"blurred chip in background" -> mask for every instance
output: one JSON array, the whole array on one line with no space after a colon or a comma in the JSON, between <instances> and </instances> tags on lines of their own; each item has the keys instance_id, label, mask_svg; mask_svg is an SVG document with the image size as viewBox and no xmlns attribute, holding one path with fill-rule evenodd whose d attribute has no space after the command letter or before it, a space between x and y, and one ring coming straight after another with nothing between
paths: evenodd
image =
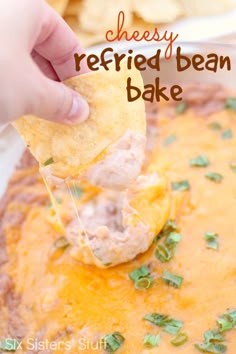
<instances>
[{"instance_id":1,"label":"blurred chip in background","mask_svg":"<svg viewBox=\"0 0 236 354\"><path fill-rule=\"evenodd\" d=\"M117 19L119 11L123 10L125 14L125 22L124 29L132 31L137 30L142 31L147 30L151 30L154 26L160 28L165 24L169 24L179 19L194 16L205 16L222 14L235 7L235 1L231 0L118 0L48 0L48 3L58 11L65 19L69 25L79 38L84 47L103 42L105 41L105 32L108 30L115 30L117 27Z\"/></svg>"}]
</instances>

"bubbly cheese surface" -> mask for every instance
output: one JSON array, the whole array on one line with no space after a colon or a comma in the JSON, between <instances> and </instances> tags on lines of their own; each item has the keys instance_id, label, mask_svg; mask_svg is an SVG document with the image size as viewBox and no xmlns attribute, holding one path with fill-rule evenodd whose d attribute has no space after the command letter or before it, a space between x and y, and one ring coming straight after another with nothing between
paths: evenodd
<instances>
[{"instance_id":1,"label":"bubbly cheese surface","mask_svg":"<svg viewBox=\"0 0 236 354\"><path fill-rule=\"evenodd\" d=\"M169 218L175 219L182 237L177 247L175 255L169 262L161 263L155 256L155 245L131 262L108 269L101 269L80 263L70 256L70 248L59 251L54 249L54 243L61 235L51 221L51 209L46 205L26 205L21 207L26 219L20 227L13 227L10 222L5 231L9 261L3 268L13 278L16 292L20 294L19 314L26 326L25 346L28 338L36 338L40 331L44 340L63 342L54 353L84 353L88 354L105 352L100 348L96 349L97 341L106 334L118 331L125 337L125 341L117 352L123 354L145 354L149 353L172 354L197 354L194 344L203 341L203 332L216 328L216 319L229 308L236 308L236 240L235 229L236 201L236 174L229 164L236 160L236 117L234 113L227 110L212 114L208 117L197 116L190 110L172 119L160 115L158 121L158 131L154 148L148 157L148 164L157 164L167 171L170 182L188 181L191 189L187 191L171 191L171 210ZM165 332L160 328L144 320L143 316L155 312L165 314L184 322L182 330L188 334L189 340L181 347L174 347L170 342L174 336ZM145 291L136 289L127 274L143 264L148 265L154 278L154 285ZM184 277L181 288L175 288L163 282L161 278L164 269ZM143 338L146 333L161 334L160 346L148 350L143 344ZM218 233L219 251L208 248L204 236L207 231ZM227 354L235 354L236 336L235 329L226 333ZM190 167L189 160L199 155L207 156L210 162L208 167ZM220 173L223 177L221 183L217 183L204 177L209 172ZM19 210L20 200L9 204L8 211ZM222 126L220 130L210 129L209 124L216 121ZM222 138L222 133L230 128L233 136L228 139ZM44 192L40 181L30 188L37 188L39 195ZM83 198L88 200L94 196L91 188ZM172 135L176 136L168 145L165 139ZM70 342L70 351L65 349Z\"/></svg>"}]
</instances>

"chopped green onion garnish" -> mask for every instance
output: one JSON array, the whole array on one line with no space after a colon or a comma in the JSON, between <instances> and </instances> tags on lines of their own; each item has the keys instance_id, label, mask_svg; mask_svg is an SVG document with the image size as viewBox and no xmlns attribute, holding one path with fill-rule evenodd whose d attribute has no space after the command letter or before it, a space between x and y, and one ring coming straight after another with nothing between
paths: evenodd
<instances>
[{"instance_id":1,"label":"chopped green onion garnish","mask_svg":"<svg viewBox=\"0 0 236 354\"><path fill-rule=\"evenodd\" d=\"M167 146L174 142L176 139L176 135L173 134L173 135L168 136L163 142L163 146Z\"/></svg>"},{"instance_id":2,"label":"chopped green onion garnish","mask_svg":"<svg viewBox=\"0 0 236 354\"><path fill-rule=\"evenodd\" d=\"M225 352L227 348L224 344L221 343L225 341L225 337L216 330L210 330L206 332L205 331L204 336L205 342L200 344L196 344L195 347L199 350L204 352L215 353L225 353Z\"/></svg>"},{"instance_id":3,"label":"chopped green onion garnish","mask_svg":"<svg viewBox=\"0 0 236 354\"><path fill-rule=\"evenodd\" d=\"M175 220L170 220L172 219L168 220L164 226L163 230L161 231L165 234L166 234L173 231L177 230L177 226Z\"/></svg>"},{"instance_id":4,"label":"chopped green onion garnish","mask_svg":"<svg viewBox=\"0 0 236 354\"><path fill-rule=\"evenodd\" d=\"M146 346L151 347L155 347L159 345L160 341L160 334L155 335L151 334L146 334L144 338L143 344Z\"/></svg>"},{"instance_id":5,"label":"chopped green onion garnish","mask_svg":"<svg viewBox=\"0 0 236 354\"><path fill-rule=\"evenodd\" d=\"M236 310L232 310L223 314L217 319L217 323L219 327L219 330L221 333L226 331L231 330L231 329L236 327Z\"/></svg>"},{"instance_id":6,"label":"chopped green onion garnish","mask_svg":"<svg viewBox=\"0 0 236 354\"><path fill-rule=\"evenodd\" d=\"M222 344L204 343L200 343L202 344L195 344L195 348L202 352L210 353L221 354L225 353L227 349L226 345Z\"/></svg>"},{"instance_id":7,"label":"chopped green onion garnish","mask_svg":"<svg viewBox=\"0 0 236 354\"><path fill-rule=\"evenodd\" d=\"M218 234L213 232L206 232L205 235L205 239L207 242L207 248L211 248L215 250L218 250Z\"/></svg>"},{"instance_id":8,"label":"chopped green onion garnish","mask_svg":"<svg viewBox=\"0 0 236 354\"><path fill-rule=\"evenodd\" d=\"M147 289L153 285L154 279L151 275L150 271L146 265L142 265L140 268L136 269L129 273L129 278L134 281L136 289Z\"/></svg>"},{"instance_id":9,"label":"chopped green onion garnish","mask_svg":"<svg viewBox=\"0 0 236 354\"><path fill-rule=\"evenodd\" d=\"M47 166L54 163L54 159L52 157L50 158L44 162L44 166Z\"/></svg>"},{"instance_id":10,"label":"chopped green onion garnish","mask_svg":"<svg viewBox=\"0 0 236 354\"><path fill-rule=\"evenodd\" d=\"M172 273L167 270L165 270L162 275L162 277L163 281L167 283L167 284L176 288L180 288L181 285L183 280L183 277L177 275Z\"/></svg>"},{"instance_id":11,"label":"chopped green onion garnish","mask_svg":"<svg viewBox=\"0 0 236 354\"><path fill-rule=\"evenodd\" d=\"M140 268L136 269L129 273L129 278L134 281L135 281L140 278L142 277L146 277L146 276L150 275L150 271L146 265L142 265Z\"/></svg>"},{"instance_id":12,"label":"chopped green onion garnish","mask_svg":"<svg viewBox=\"0 0 236 354\"><path fill-rule=\"evenodd\" d=\"M222 139L227 140L227 139L231 139L233 135L232 132L232 130L230 129L228 129L222 132Z\"/></svg>"},{"instance_id":13,"label":"chopped green onion garnish","mask_svg":"<svg viewBox=\"0 0 236 354\"><path fill-rule=\"evenodd\" d=\"M212 181L217 182L215 183L219 183L223 180L223 176L221 174L212 172L208 172L205 176L207 178Z\"/></svg>"},{"instance_id":14,"label":"chopped green onion garnish","mask_svg":"<svg viewBox=\"0 0 236 354\"><path fill-rule=\"evenodd\" d=\"M236 161L232 162L230 164L231 169L235 172L236 172Z\"/></svg>"},{"instance_id":15,"label":"chopped green onion garnish","mask_svg":"<svg viewBox=\"0 0 236 354\"><path fill-rule=\"evenodd\" d=\"M0 349L7 352L13 352L17 351L17 350L19 346L19 342L15 339L7 338L8 339L4 339L1 343Z\"/></svg>"},{"instance_id":16,"label":"chopped green onion garnish","mask_svg":"<svg viewBox=\"0 0 236 354\"><path fill-rule=\"evenodd\" d=\"M212 342L212 343L216 342L220 342L225 341L225 337L221 334L217 331L219 330L210 330L204 333L204 338L206 343Z\"/></svg>"},{"instance_id":17,"label":"chopped green onion garnish","mask_svg":"<svg viewBox=\"0 0 236 354\"><path fill-rule=\"evenodd\" d=\"M71 194L76 198L80 198L83 192L83 191L79 186L75 185L74 185L70 187Z\"/></svg>"},{"instance_id":18,"label":"chopped green onion garnish","mask_svg":"<svg viewBox=\"0 0 236 354\"><path fill-rule=\"evenodd\" d=\"M188 190L190 190L190 185L188 181L187 180L183 180L183 181L176 182L172 182L171 185L173 190L183 191Z\"/></svg>"},{"instance_id":19,"label":"chopped green onion garnish","mask_svg":"<svg viewBox=\"0 0 236 354\"><path fill-rule=\"evenodd\" d=\"M190 166L197 167L207 167L210 163L207 157L203 155L200 155L195 158L190 159Z\"/></svg>"},{"instance_id":20,"label":"chopped green onion garnish","mask_svg":"<svg viewBox=\"0 0 236 354\"><path fill-rule=\"evenodd\" d=\"M181 238L182 237L180 233L175 232L171 232L167 237L165 241L165 244L169 246L174 245L175 245L180 242Z\"/></svg>"},{"instance_id":21,"label":"chopped green onion garnish","mask_svg":"<svg viewBox=\"0 0 236 354\"><path fill-rule=\"evenodd\" d=\"M158 313L153 313L144 316L144 320L146 320L156 325L157 326L161 327L167 332L175 335L176 334L177 334L183 325L183 322L171 318L167 315L163 315Z\"/></svg>"},{"instance_id":22,"label":"chopped green onion garnish","mask_svg":"<svg viewBox=\"0 0 236 354\"><path fill-rule=\"evenodd\" d=\"M170 260L174 255L176 246L179 241L180 241L181 237L180 233L174 232L177 230L177 226L175 221L173 220L168 220L165 225L161 231L155 238L153 242L153 243L157 243L160 239L164 237L166 238L164 242L164 244L159 244L156 249L155 254L156 258L160 260L162 262L166 262Z\"/></svg>"},{"instance_id":23,"label":"chopped green onion garnish","mask_svg":"<svg viewBox=\"0 0 236 354\"><path fill-rule=\"evenodd\" d=\"M166 332L174 335L177 334L183 325L183 323L177 320L173 319L164 327L164 331Z\"/></svg>"},{"instance_id":24,"label":"chopped green onion garnish","mask_svg":"<svg viewBox=\"0 0 236 354\"><path fill-rule=\"evenodd\" d=\"M160 327L163 327L169 320L169 316L167 315L165 315L157 313L153 313L151 314L146 315L145 314L144 319Z\"/></svg>"},{"instance_id":25,"label":"chopped green onion garnish","mask_svg":"<svg viewBox=\"0 0 236 354\"><path fill-rule=\"evenodd\" d=\"M167 262L172 258L172 255L169 249L163 245L157 245L157 250L156 248L155 254L156 258L160 260L162 263Z\"/></svg>"},{"instance_id":26,"label":"chopped green onion garnish","mask_svg":"<svg viewBox=\"0 0 236 354\"><path fill-rule=\"evenodd\" d=\"M146 289L150 288L153 284L154 280L154 278L150 276L145 277L141 278L140 278L136 280L135 285L136 288L139 289Z\"/></svg>"},{"instance_id":27,"label":"chopped green onion garnish","mask_svg":"<svg viewBox=\"0 0 236 354\"><path fill-rule=\"evenodd\" d=\"M236 98L229 98L226 100L225 107L226 109L230 109L234 111L236 111Z\"/></svg>"},{"instance_id":28,"label":"chopped green onion garnish","mask_svg":"<svg viewBox=\"0 0 236 354\"><path fill-rule=\"evenodd\" d=\"M153 243L157 243L157 241L161 239L163 237L167 235L171 232L177 230L177 226L175 221L173 220L168 220L159 234L154 238Z\"/></svg>"},{"instance_id":29,"label":"chopped green onion garnish","mask_svg":"<svg viewBox=\"0 0 236 354\"><path fill-rule=\"evenodd\" d=\"M153 240L153 244L156 244L164 235L160 232L158 235L157 234Z\"/></svg>"},{"instance_id":30,"label":"chopped green onion garnish","mask_svg":"<svg viewBox=\"0 0 236 354\"><path fill-rule=\"evenodd\" d=\"M210 330L204 333L204 336L205 342L200 344L195 344L195 348L203 352L221 354L221 353L225 353L227 349L226 345L224 344L225 340L225 339L224 335L220 334L222 333L236 327L236 310L227 310L229 311L223 314L217 319L218 329Z\"/></svg>"},{"instance_id":31,"label":"chopped green onion garnish","mask_svg":"<svg viewBox=\"0 0 236 354\"><path fill-rule=\"evenodd\" d=\"M54 242L54 244L55 248L60 249L65 249L70 246L70 244L67 238L63 236L59 238Z\"/></svg>"},{"instance_id":32,"label":"chopped green onion garnish","mask_svg":"<svg viewBox=\"0 0 236 354\"><path fill-rule=\"evenodd\" d=\"M233 323L235 328L236 326L236 310L229 310L227 314Z\"/></svg>"},{"instance_id":33,"label":"chopped green onion garnish","mask_svg":"<svg viewBox=\"0 0 236 354\"><path fill-rule=\"evenodd\" d=\"M173 346L178 346L182 345L188 341L188 336L185 332L181 332L179 333L171 340L171 344L175 345Z\"/></svg>"},{"instance_id":34,"label":"chopped green onion garnish","mask_svg":"<svg viewBox=\"0 0 236 354\"><path fill-rule=\"evenodd\" d=\"M182 102L180 103L176 106L176 114L181 114L185 112L183 111L185 111L187 107L186 103Z\"/></svg>"},{"instance_id":35,"label":"chopped green onion garnish","mask_svg":"<svg viewBox=\"0 0 236 354\"><path fill-rule=\"evenodd\" d=\"M125 340L125 339L121 334L120 332L114 332L113 334L109 334L103 337L104 342L104 346L105 350L109 353L113 353L117 351Z\"/></svg>"},{"instance_id":36,"label":"chopped green onion garnish","mask_svg":"<svg viewBox=\"0 0 236 354\"><path fill-rule=\"evenodd\" d=\"M222 128L223 127L219 124L221 123L216 122L212 122L207 126L213 130L221 130Z\"/></svg>"}]
</instances>

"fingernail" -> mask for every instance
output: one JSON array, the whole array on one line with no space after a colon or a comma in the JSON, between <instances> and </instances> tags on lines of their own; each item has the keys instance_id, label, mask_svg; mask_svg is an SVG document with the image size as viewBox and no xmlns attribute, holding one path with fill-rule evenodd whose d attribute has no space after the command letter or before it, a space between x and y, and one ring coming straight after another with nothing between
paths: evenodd
<instances>
[{"instance_id":1,"label":"fingernail","mask_svg":"<svg viewBox=\"0 0 236 354\"><path fill-rule=\"evenodd\" d=\"M80 123L84 121L88 118L89 112L89 108L88 104L85 99L78 95L73 95L73 97L71 109L69 114L67 120L73 124Z\"/></svg>"}]
</instances>

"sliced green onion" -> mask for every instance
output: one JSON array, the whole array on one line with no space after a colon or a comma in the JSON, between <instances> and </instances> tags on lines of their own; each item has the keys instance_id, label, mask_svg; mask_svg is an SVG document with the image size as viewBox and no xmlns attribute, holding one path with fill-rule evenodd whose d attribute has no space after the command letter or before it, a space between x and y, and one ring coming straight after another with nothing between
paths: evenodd
<instances>
[{"instance_id":1,"label":"sliced green onion","mask_svg":"<svg viewBox=\"0 0 236 354\"><path fill-rule=\"evenodd\" d=\"M165 241L165 244L169 246L174 245L175 245L180 242L182 235L179 233L175 232L171 232L167 237Z\"/></svg>"},{"instance_id":2,"label":"sliced green onion","mask_svg":"<svg viewBox=\"0 0 236 354\"><path fill-rule=\"evenodd\" d=\"M50 158L44 162L44 166L47 166L54 163L54 159L52 157Z\"/></svg>"},{"instance_id":3,"label":"sliced green onion","mask_svg":"<svg viewBox=\"0 0 236 354\"><path fill-rule=\"evenodd\" d=\"M151 334L146 334L144 338L143 343L146 346L151 347L155 347L159 345L160 343L160 334L155 335Z\"/></svg>"},{"instance_id":4,"label":"sliced green onion","mask_svg":"<svg viewBox=\"0 0 236 354\"><path fill-rule=\"evenodd\" d=\"M159 233L159 234L155 236L153 240L153 244L156 244L164 235L161 233Z\"/></svg>"},{"instance_id":5,"label":"sliced green onion","mask_svg":"<svg viewBox=\"0 0 236 354\"><path fill-rule=\"evenodd\" d=\"M217 183L221 183L222 179L223 181L223 176L221 174L212 172L208 172L205 176L207 178L212 181L216 182Z\"/></svg>"},{"instance_id":6,"label":"sliced green onion","mask_svg":"<svg viewBox=\"0 0 236 354\"><path fill-rule=\"evenodd\" d=\"M78 198L80 198L83 192L83 190L81 189L82 188L76 185L74 185L70 187L71 195L72 193L73 197Z\"/></svg>"},{"instance_id":7,"label":"sliced green onion","mask_svg":"<svg viewBox=\"0 0 236 354\"><path fill-rule=\"evenodd\" d=\"M181 332L179 333L171 340L171 344L175 346L179 346L185 344L188 340L188 336L185 332Z\"/></svg>"},{"instance_id":8,"label":"sliced green onion","mask_svg":"<svg viewBox=\"0 0 236 354\"><path fill-rule=\"evenodd\" d=\"M196 344L195 343L195 348L203 352L221 354L221 353L225 353L228 347L224 344L225 340L224 334L223 336L222 333L236 327L236 310L228 310L228 312L222 314L217 320L218 329L210 330L204 333L204 337L205 341L204 343Z\"/></svg>"},{"instance_id":9,"label":"sliced green onion","mask_svg":"<svg viewBox=\"0 0 236 354\"><path fill-rule=\"evenodd\" d=\"M162 275L162 277L163 281L169 285L174 287L179 289L183 281L183 277L177 275L168 271L169 270L165 270Z\"/></svg>"},{"instance_id":10,"label":"sliced green onion","mask_svg":"<svg viewBox=\"0 0 236 354\"><path fill-rule=\"evenodd\" d=\"M153 243L157 243L157 241L161 239L163 237L167 235L171 232L177 230L177 226L175 221L173 220L168 220L159 234L154 238Z\"/></svg>"},{"instance_id":11,"label":"sliced green onion","mask_svg":"<svg viewBox=\"0 0 236 354\"><path fill-rule=\"evenodd\" d=\"M162 263L167 262L172 258L172 255L169 249L163 245L158 245L156 250L155 253L156 258L160 260Z\"/></svg>"},{"instance_id":12,"label":"sliced green onion","mask_svg":"<svg viewBox=\"0 0 236 354\"><path fill-rule=\"evenodd\" d=\"M187 107L186 103L184 102L182 102L177 105L175 111L176 109L176 114L180 114L184 113Z\"/></svg>"},{"instance_id":13,"label":"sliced green onion","mask_svg":"<svg viewBox=\"0 0 236 354\"><path fill-rule=\"evenodd\" d=\"M221 123L216 122L212 122L207 126L213 130L221 130L222 128L223 127L219 124Z\"/></svg>"},{"instance_id":14,"label":"sliced green onion","mask_svg":"<svg viewBox=\"0 0 236 354\"><path fill-rule=\"evenodd\" d=\"M229 310L227 314L233 323L234 327L236 327L236 310L231 310L230 312Z\"/></svg>"},{"instance_id":15,"label":"sliced green onion","mask_svg":"<svg viewBox=\"0 0 236 354\"><path fill-rule=\"evenodd\" d=\"M150 271L148 267L146 265L142 265L140 268L136 269L129 273L129 278L134 281L135 281L140 278L142 277L146 277L146 276L150 275Z\"/></svg>"},{"instance_id":16,"label":"sliced green onion","mask_svg":"<svg viewBox=\"0 0 236 354\"><path fill-rule=\"evenodd\" d=\"M104 342L104 346L105 350L109 353L113 353L117 351L121 346L125 340L125 339L121 333L119 332L115 332L112 334L108 334L103 337Z\"/></svg>"},{"instance_id":17,"label":"sliced green onion","mask_svg":"<svg viewBox=\"0 0 236 354\"><path fill-rule=\"evenodd\" d=\"M177 230L177 226L175 220L171 220L171 219L167 221L162 231L162 232L166 234L167 233Z\"/></svg>"},{"instance_id":18,"label":"sliced green onion","mask_svg":"<svg viewBox=\"0 0 236 354\"><path fill-rule=\"evenodd\" d=\"M1 344L0 349L7 352L13 352L17 351L18 348L20 343L15 339L7 338L5 339L1 342Z\"/></svg>"},{"instance_id":19,"label":"sliced green onion","mask_svg":"<svg viewBox=\"0 0 236 354\"><path fill-rule=\"evenodd\" d=\"M70 244L67 238L63 236L59 238L54 242L54 247L58 249L65 249L69 247L70 245Z\"/></svg>"},{"instance_id":20,"label":"sliced green onion","mask_svg":"<svg viewBox=\"0 0 236 354\"><path fill-rule=\"evenodd\" d=\"M183 325L184 324L180 321L173 319L171 319L168 324L165 325L164 330L165 332L175 335L178 333Z\"/></svg>"},{"instance_id":21,"label":"sliced green onion","mask_svg":"<svg viewBox=\"0 0 236 354\"><path fill-rule=\"evenodd\" d=\"M144 316L144 319L160 327L163 327L169 319L169 316L167 315L165 315L157 313L151 313L153 314L148 314Z\"/></svg>"},{"instance_id":22,"label":"sliced green onion","mask_svg":"<svg viewBox=\"0 0 236 354\"><path fill-rule=\"evenodd\" d=\"M206 343L210 343L210 342L212 343L225 341L225 337L221 334L217 331L219 330L210 330L204 333L204 338Z\"/></svg>"},{"instance_id":23,"label":"sliced green onion","mask_svg":"<svg viewBox=\"0 0 236 354\"><path fill-rule=\"evenodd\" d=\"M232 135L232 130L230 129L228 129L222 132L222 139L227 140L232 138L233 134Z\"/></svg>"},{"instance_id":24,"label":"sliced green onion","mask_svg":"<svg viewBox=\"0 0 236 354\"><path fill-rule=\"evenodd\" d=\"M146 320L152 323L157 326L161 327L167 332L175 335L176 334L177 334L183 325L183 322L180 321L169 317L168 315L165 315L157 313L153 313L144 316L144 320Z\"/></svg>"},{"instance_id":25,"label":"sliced green onion","mask_svg":"<svg viewBox=\"0 0 236 354\"><path fill-rule=\"evenodd\" d=\"M216 330L210 330L206 332L205 331L204 336L205 342L200 344L195 344L195 348L203 352L216 353L216 354L225 353L227 349L226 345L221 342L224 342L225 341L225 337Z\"/></svg>"},{"instance_id":26,"label":"sliced green onion","mask_svg":"<svg viewBox=\"0 0 236 354\"><path fill-rule=\"evenodd\" d=\"M200 343L202 344L195 344L195 348L202 352L218 354L222 354L226 352L227 348L226 345L222 344L204 343Z\"/></svg>"},{"instance_id":27,"label":"sliced green onion","mask_svg":"<svg viewBox=\"0 0 236 354\"><path fill-rule=\"evenodd\" d=\"M190 185L188 181L186 180L181 180L183 181L173 182L171 183L172 189L175 190L181 191L190 190Z\"/></svg>"},{"instance_id":28,"label":"sliced green onion","mask_svg":"<svg viewBox=\"0 0 236 354\"><path fill-rule=\"evenodd\" d=\"M153 284L154 282L154 278L150 276L146 276L148 277L143 277L136 280L135 283L135 287L138 289L146 289L150 288Z\"/></svg>"},{"instance_id":29,"label":"sliced green onion","mask_svg":"<svg viewBox=\"0 0 236 354\"><path fill-rule=\"evenodd\" d=\"M207 248L211 248L215 250L218 250L219 247L218 242L218 234L213 232L206 232L205 235L205 239L207 243Z\"/></svg>"},{"instance_id":30,"label":"sliced green onion","mask_svg":"<svg viewBox=\"0 0 236 354\"><path fill-rule=\"evenodd\" d=\"M151 275L150 271L146 265L142 265L140 268L136 269L129 273L129 278L134 281L136 289L147 289L151 287L153 285L154 279Z\"/></svg>"},{"instance_id":31,"label":"sliced green onion","mask_svg":"<svg viewBox=\"0 0 236 354\"><path fill-rule=\"evenodd\" d=\"M232 162L230 164L231 169L235 172L236 172L236 161Z\"/></svg>"},{"instance_id":32,"label":"sliced green onion","mask_svg":"<svg viewBox=\"0 0 236 354\"><path fill-rule=\"evenodd\" d=\"M226 109L230 109L234 111L236 111L236 98L229 98L226 100L225 107Z\"/></svg>"},{"instance_id":33,"label":"sliced green onion","mask_svg":"<svg viewBox=\"0 0 236 354\"><path fill-rule=\"evenodd\" d=\"M160 260L162 262L166 262L170 260L174 255L176 246L177 244L180 240L181 236L179 233L175 232L177 230L177 226L175 221L173 220L168 220L161 231L155 238L152 243L157 243L160 239L164 237L166 238L164 242L166 244L161 244L157 246L155 253L156 258Z\"/></svg>"},{"instance_id":34,"label":"sliced green onion","mask_svg":"<svg viewBox=\"0 0 236 354\"><path fill-rule=\"evenodd\" d=\"M156 258L160 260L162 263L167 262L173 257L175 252L176 246L180 240L182 235L176 232L170 232L165 241L165 245L159 244L161 245L157 245L157 247L155 253Z\"/></svg>"},{"instance_id":35,"label":"sliced green onion","mask_svg":"<svg viewBox=\"0 0 236 354\"><path fill-rule=\"evenodd\" d=\"M167 146L171 144L178 138L175 137L177 136L173 134L173 135L168 136L163 142L163 146Z\"/></svg>"},{"instance_id":36,"label":"sliced green onion","mask_svg":"<svg viewBox=\"0 0 236 354\"><path fill-rule=\"evenodd\" d=\"M209 166L210 163L208 158L207 157L203 155L200 155L195 158L190 159L190 166L197 167L205 167Z\"/></svg>"},{"instance_id":37,"label":"sliced green onion","mask_svg":"<svg viewBox=\"0 0 236 354\"><path fill-rule=\"evenodd\" d=\"M219 331L222 333L236 327L236 310L229 310L229 311L223 314L217 319L217 323L219 327Z\"/></svg>"}]
</instances>

